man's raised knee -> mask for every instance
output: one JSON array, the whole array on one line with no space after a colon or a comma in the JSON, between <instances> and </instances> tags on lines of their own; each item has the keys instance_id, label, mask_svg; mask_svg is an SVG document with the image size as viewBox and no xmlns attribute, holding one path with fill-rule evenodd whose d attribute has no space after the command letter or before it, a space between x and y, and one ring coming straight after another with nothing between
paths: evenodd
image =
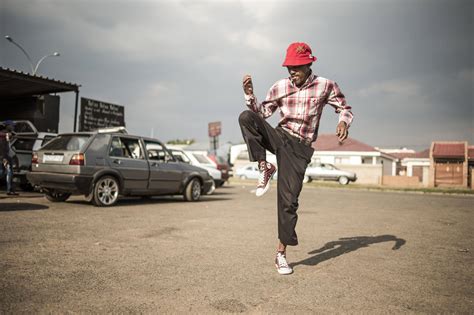
<instances>
[{"instance_id":1,"label":"man's raised knee","mask_svg":"<svg viewBox=\"0 0 474 315\"><path fill-rule=\"evenodd\" d=\"M255 113L250 110L246 110L242 112L239 117L239 122L240 124L244 124L254 120L256 113Z\"/></svg>"}]
</instances>

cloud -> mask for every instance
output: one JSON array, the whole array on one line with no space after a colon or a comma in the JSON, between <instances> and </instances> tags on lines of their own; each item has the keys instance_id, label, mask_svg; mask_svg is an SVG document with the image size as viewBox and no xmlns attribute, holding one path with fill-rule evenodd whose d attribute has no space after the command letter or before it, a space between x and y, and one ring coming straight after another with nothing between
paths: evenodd
<instances>
[{"instance_id":1,"label":"cloud","mask_svg":"<svg viewBox=\"0 0 474 315\"><path fill-rule=\"evenodd\" d=\"M281 64L288 44L295 41L307 41L319 59L312 69L318 74L337 81L354 109L355 120L350 133L366 143L381 145L385 142L427 145L432 140L446 135L473 138L466 126L472 125L472 91L474 62L472 58L472 1L383 1L364 0L358 1L299 1L205 0L201 1L141 0L87 0L75 1L53 0L3 0L0 26L2 31L18 39L35 59L50 52L51 47L62 55L41 65L41 73L50 77L81 84L81 96L126 105L127 126L136 133L148 134L151 127L162 140L195 135L206 140L207 121L222 120L225 140L242 141L237 121L238 114L244 109L241 87L241 76L247 72L253 75L258 98L262 99L270 85L287 74ZM16 48L4 41L0 43L2 65L27 71L27 64ZM71 109L69 103L61 108L61 131L71 131ZM321 133L334 131L336 117L327 110L322 119Z\"/></svg>"},{"instance_id":2,"label":"cloud","mask_svg":"<svg viewBox=\"0 0 474 315\"><path fill-rule=\"evenodd\" d=\"M383 94L398 97L403 99L415 96L421 94L421 88L418 82L411 80L405 80L399 79L397 80L391 80L382 82L378 82L371 85L358 91L358 94L363 97L368 97L375 94Z\"/></svg>"}]
</instances>

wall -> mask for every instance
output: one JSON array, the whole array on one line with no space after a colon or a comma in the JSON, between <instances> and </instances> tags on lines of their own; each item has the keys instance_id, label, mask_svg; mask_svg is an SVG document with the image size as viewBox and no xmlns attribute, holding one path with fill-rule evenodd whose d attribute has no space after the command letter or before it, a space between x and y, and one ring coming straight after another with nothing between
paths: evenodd
<instances>
[{"instance_id":1,"label":"wall","mask_svg":"<svg viewBox=\"0 0 474 315\"><path fill-rule=\"evenodd\" d=\"M372 184L377 185L381 184L383 168L382 164L370 165L365 164L355 165L351 165L345 164L347 165L336 165L337 168L344 170L351 171L356 173L358 179L357 179L356 183L361 184Z\"/></svg>"},{"instance_id":2,"label":"wall","mask_svg":"<svg viewBox=\"0 0 474 315\"><path fill-rule=\"evenodd\" d=\"M400 187L420 187L423 185L422 184L417 176L383 176L383 183L381 183L385 186Z\"/></svg>"}]
</instances>

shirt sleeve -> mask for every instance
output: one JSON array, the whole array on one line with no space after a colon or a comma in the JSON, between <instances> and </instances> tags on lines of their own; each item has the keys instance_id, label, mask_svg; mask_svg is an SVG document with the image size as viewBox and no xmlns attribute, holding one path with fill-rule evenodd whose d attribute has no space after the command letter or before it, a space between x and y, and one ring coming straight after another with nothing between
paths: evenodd
<instances>
[{"instance_id":1,"label":"shirt sleeve","mask_svg":"<svg viewBox=\"0 0 474 315\"><path fill-rule=\"evenodd\" d=\"M277 97L277 93L278 91L276 85L275 85L270 88L267 94L265 101L260 104L257 99L254 95L248 95L244 94L246 104L249 109L266 119L272 115L278 107L280 101Z\"/></svg>"},{"instance_id":2,"label":"shirt sleeve","mask_svg":"<svg viewBox=\"0 0 474 315\"><path fill-rule=\"evenodd\" d=\"M351 110L351 106L348 106L344 96L336 82L332 82L330 92L328 98L327 103L335 109L335 112L339 114L339 122L344 121L348 127L351 125L353 118L353 114Z\"/></svg>"}]
</instances>

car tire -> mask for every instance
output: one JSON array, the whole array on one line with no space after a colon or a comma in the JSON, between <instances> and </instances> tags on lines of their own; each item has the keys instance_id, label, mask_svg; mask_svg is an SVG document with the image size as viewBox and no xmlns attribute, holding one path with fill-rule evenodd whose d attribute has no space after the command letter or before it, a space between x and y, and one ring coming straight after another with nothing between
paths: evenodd
<instances>
[{"instance_id":1,"label":"car tire","mask_svg":"<svg viewBox=\"0 0 474 315\"><path fill-rule=\"evenodd\" d=\"M305 175L303 179L303 183L307 183L311 182L311 178L307 175Z\"/></svg>"},{"instance_id":2,"label":"car tire","mask_svg":"<svg viewBox=\"0 0 474 315\"><path fill-rule=\"evenodd\" d=\"M349 179L345 176L341 176L340 178L339 176L338 182L342 185L347 185L349 183Z\"/></svg>"},{"instance_id":3,"label":"car tire","mask_svg":"<svg viewBox=\"0 0 474 315\"><path fill-rule=\"evenodd\" d=\"M197 201L200 199L201 195L201 185L200 181L196 178L193 178L193 179L189 181L184 191L184 192L183 196L186 201Z\"/></svg>"},{"instance_id":4,"label":"car tire","mask_svg":"<svg viewBox=\"0 0 474 315\"><path fill-rule=\"evenodd\" d=\"M34 190L34 186L27 182L28 183L23 183L19 185L22 190L22 191L29 192L33 191Z\"/></svg>"},{"instance_id":5,"label":"car tire","mask_svg":"<svg viewBox=\"0 0 474 315\"><path fill-rule=\"evenodd\" d=\"M118 180L112 176L107 175L100 178L95 182L92 193L93 195L91 199L94 205L100 207L106 207L114 205L118 200L120 188Z\"/></svg>"},{"instance_id":6,"label":"car tire","mask_svg":"<svg viewBox=\"0 0 474 315\"><path fill-rule=\"evenodd\" d=\"M53 191L49 191L45 192L45 198L50 201L53 202L65 202L71 195L71 193L64 193L58 192L51 190Z\"/></svg>"},{"instance_id":7,"label":"car tire","mask_svg":"<svg viewBox=\"0 0 474 315\"><path fill-rule=\"evenodd\" d=\"M247 176L243 175L241 175L240 178L242 180L246 180L247 178Z\"/></svg>"}]
</instances>

